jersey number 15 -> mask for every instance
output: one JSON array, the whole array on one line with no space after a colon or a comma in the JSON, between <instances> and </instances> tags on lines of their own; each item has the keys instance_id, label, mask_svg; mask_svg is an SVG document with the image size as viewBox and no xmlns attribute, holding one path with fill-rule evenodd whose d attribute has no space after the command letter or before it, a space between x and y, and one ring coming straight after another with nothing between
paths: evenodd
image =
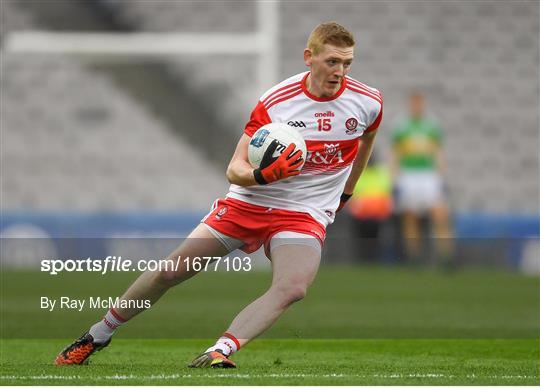
<instances>
[{"instance_id":1,"label":"jersey number 15","mask_svg":"<svg viewBox=\"0 0 540 388\"><path fill-rule=\"evenodd\" d=\"M330 131L331 129L331 119L329 118L321 118L317 120L318 126L318 131Z\"/></svg>"}]
</instances>

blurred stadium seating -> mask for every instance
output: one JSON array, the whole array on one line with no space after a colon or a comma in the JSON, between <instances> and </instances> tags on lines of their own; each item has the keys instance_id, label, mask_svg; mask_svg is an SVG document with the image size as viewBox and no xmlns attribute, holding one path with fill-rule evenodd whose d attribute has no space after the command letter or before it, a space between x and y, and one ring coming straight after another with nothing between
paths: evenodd
<instances>
[{"instance_id":1,"label":"blurred stadium seating","mask_svg":"<svg viewBox=\"0 0 540 388\"><path fill-rule=\"evenodd\" d=\"M538 38L539 26L538 2L419 2L402 2L349 2L340 4L316 2L307 7L301 2L283 3L282 22L284 35L288 37L283 46L284 74L293 72L299 68L299 53L305 43L305 35L292 31L308 31L320 20L335 19L352 28L357 41L356 59L351 75L380 89L385 96L385 115L378 145L383 152L388 149L390 132L396 119L405 109L406 96L413 87L425 90L428 98L428 107L441 122L445 130L446 152L449 164L449 185L454 208L459 211L517 212L539 212L538 155L539 132L538 96L539 54Z\"/></svg>"},{"instance_id":2,"label":"blurred stadium seating","mask_svg":"<svg viewBox=\"0 0 540 388\"><path fill-rule=\"evenodd\" d=\"M377 146L379 153L386 156L393 124L406 109L405 100L411 88L426 91L429 107L445 129L445 145L449 166L448 181L453 209L459 214L501 214L538 216L540 209L539 160L539 8L537 0L508 2L493 1L469 2L439 1L318 2L284 1L279 4L280 79L305 69L301 56L308 33L321 21L335 20L351 28L357 40L356 60L350 75L381 90L385 97L385 115ZM150 89L140 98L105 71L100 70L64 56L2 55L2 209L71 210L83 211L162 210L204 210L226 190L223 162L218 166L209 162L205 148L207 123L199 120L200 126L183 126L159 115L143 100L155 98ZM12 31L38 29L76 30L77 21L44 16L44 4L54 4L56 14L67 3L104 20L112 31L162 31L230 33L249 32L256 28L256 2L232 1L159 1L98 0L91 2L52 0L18 2L2 1L2 39ZM161 59L168 75L187 87L179 91L188 99L206 101L212 108L214 122L222 123L220 138L214 136L216 160L226 161L256 100L254 56L203 55Z\"/></svg>"},{"instance_id":3,"label":"blurred stadium seating","mask_svg":"<svg viewBox=\"0 0 540 388\"><path fill-rule=\"evenodd\" d=\"M224 175L213 166L199 153L187 144L179 140L167 126L105 76L94 71L70 58L59 56L40 56L30 58L10 56L3 59L2 96L2 132L4 145L2 156L3 168L2 203L3 209L48 210L141 210L207 209L216 197L222 194L226 188ZM7 3L6 20L16 20L11 26L29 28L29 19L12 4ZM12 10L17 17L11 19Z\"/></svg>"},{"instance_id":4,"label":"blurred stadium seating","mask_svg":"<svg viewBox=\"0 0 540 388\"><path fill-rule=\"evenodd\" d=\"M539 120L538 112L539 24L538 2L532 1L506 2L485 1L476 3L456 2L405 2L350 2L326 3L281 2L281 77L303 70L301 55L307 34L319 21L335 19L350 27L358 41L357 56L352 75L382 90L385 96L385 117L378 148L386 149L392 124L404 109L404 99L410 88L421 88L427 92L430 108L444 125L449 164L449 182L454 208L461 211L516 212L538 212ZM81 87L88 100L102 101L100 107L85 107L86 113L71 115L53 111L48 100L38 93L28 91L34 84L30 79L44 77L53 81L39 81L44 94L68 92L62 82L92 83L96 75L70 61L57 58L29 62L24 58L6 58L4 98L6 104L5 141L11 142L11 131L23 136L27 128L36 129L25 113L25 104L57 118L62 117L72 136L76 133L94 138L84 143L99 145L104 139L95 130L91 136L82 128L95 126L96 121L109 122L111 133L118 132L117 142L137 150L137 127L156 143L167 130L135 103L131 102L133 112L122 112L120 100L130 100L102 78L95 88ZM114 13L119 25L141 31L242 32L253 30L255 26L255 4L240 1L190 2L106 0L95 3ZM234 56L199 57L189 56L168 61L174 75L185 80L191 89L206 92L233 137L238 134L255 100L253 58L249 56ZM108 169L114 187L122 187L119 182L131 181L137 187L109 203L108 207L131 207L136 205L165 208L208 201L195 190L191 198L184 185L177 185L182 194L174 193L169 200L161 193L154 193L154 198L147 201L140 199L153 196L144 191L152 185L139 185L119 165L121 179L115 180L115 168ZM18 7L17 2L7 2L4 11L8 30L33 28L31 8ZM151 159L163 182L183 180L194 183L189 174L160 161L166 152L156 144L161 159ZM50 185L52 193L42 192L37 207L52 207L55 200L66 204L54 190L67 192L64 186ZM18 186L6 185L5 206L27 206ZM87 199L71 200L75 207L92 208L106 203L89 194ZM203 187L213 187L218 180L214 173L200 174L196 169L192 176L209 176ZM97 165L111 158L111 153L102 148L102 153L93 154ZM80 69L70 78L55 78L54 74L69 73L58 66ZM41 156L33 155L24 164L40 166ZM131 119L134 115L145 116L152 124ZM56 138L58 148L66 149L61 136ZM110 104L103 104L103 95L112 100ZM60 101L56 108L71 109ZM176 141L174 146L181 150L182 142ZM71 93L66 99L76 104ZM106 177L99 169L95 175ZM73 160L73 154L63 160Z\"/></svg>"}]
</instances>

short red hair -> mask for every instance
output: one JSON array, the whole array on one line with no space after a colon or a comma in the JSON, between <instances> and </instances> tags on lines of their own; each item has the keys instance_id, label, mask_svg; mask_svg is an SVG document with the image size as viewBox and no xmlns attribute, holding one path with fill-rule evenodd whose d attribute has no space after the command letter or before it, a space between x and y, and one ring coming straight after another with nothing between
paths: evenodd
<instances>
[{"instance_id":1,"label":"short red hair","mask_svg":"<svg viewBox=\"0 0 540 388\"><path fill-rule=\"evenodd\" d=\"M325 44L330 44L339 47L353 47L355 43L353 35L343 26L335 22L326 22L317 26L311 33L308 39L307 46L315 56L322 51Z\"/></svg>"}]
</instances>

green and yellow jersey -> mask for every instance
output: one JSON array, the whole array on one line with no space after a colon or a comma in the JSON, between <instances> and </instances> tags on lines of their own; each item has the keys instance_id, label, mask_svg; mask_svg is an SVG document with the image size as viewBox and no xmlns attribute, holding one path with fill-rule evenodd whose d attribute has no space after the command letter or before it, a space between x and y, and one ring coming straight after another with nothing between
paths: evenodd
<instances>
[{"instance_id":1,"label":"green and yellow jersey","mask_svg":"<svg viewBox=\"0 0 540 388\"><path fill-rule=\"evenodd\" d=\"M441 146L442 140L442 131L438 124L432 120L421 118L422 119L409 118L398 124L394 131L392 140L394 148L397 152L399 165L402 169L413 170L436 170L436 155Z\"/></svg>"}]
</instances>

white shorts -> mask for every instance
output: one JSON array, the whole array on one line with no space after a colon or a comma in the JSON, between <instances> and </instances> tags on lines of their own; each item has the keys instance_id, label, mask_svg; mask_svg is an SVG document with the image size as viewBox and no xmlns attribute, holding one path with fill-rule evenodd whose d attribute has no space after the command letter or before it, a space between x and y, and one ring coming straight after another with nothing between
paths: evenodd
<instances>
[{"instance_id":1,"label":"white shorts","mask_svg":"<svg viewBox=\"0 0 540 388\"><path fill-rule=\"evenodd\" d=\"M428 210L432 208L439 203L444 200L442 179L436 172L430 171L406 171L401 173L396 182L397 194L396 203L397 209L402 211L407 210L415 212L420 212Z\"/></svg>"}]
</instances>

